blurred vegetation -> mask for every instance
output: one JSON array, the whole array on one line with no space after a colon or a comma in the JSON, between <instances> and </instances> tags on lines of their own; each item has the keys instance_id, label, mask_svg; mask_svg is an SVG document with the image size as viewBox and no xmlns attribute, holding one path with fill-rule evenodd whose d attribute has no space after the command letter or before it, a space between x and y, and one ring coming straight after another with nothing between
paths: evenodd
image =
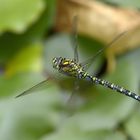
<instances>
[{"instance_id":1,"label":"blurred vegetation","mask_svg":"<svg viewBox=\"0 0 140 140\"><path fill-rule=\"evenodd\" d=\"M73 58L73 48L70 41L70 35L67 33L58 33L54 31L55 18L56 12L56 0L31 0L27 1L21 0L0 0L0 72L0 140L81 140L140 140L140 105L137 101L100 86L93 86L89 84L83 83L82 87L79 92L74 95L71 102L67 103L69 97L72 91L72 85L68 88L71 83L69 79L53 70L51 62L53 57L58 56ZM104 53L99 56L89 71L91 74L95 73L112 82L125 87L137 93L137 95L140 91L139 86L140 72L139 74L140 64L140 50L139 48L121 55L117 60L117 67L113 73L107 73L105 69L106 67ZM96 53L99 49L103 47L102 43L87 37L78 35L80 60L84 60ZM51 80L32 92L32 94L18 98L13 98L17 95L48 77L50 75L54 75L60 82L60 84ZM109 0L109 3L114 2L121 6L126 4L126 7L134 5L138 6L140 2L136 0L119 1Z\"/></svg>"}]
</instances>

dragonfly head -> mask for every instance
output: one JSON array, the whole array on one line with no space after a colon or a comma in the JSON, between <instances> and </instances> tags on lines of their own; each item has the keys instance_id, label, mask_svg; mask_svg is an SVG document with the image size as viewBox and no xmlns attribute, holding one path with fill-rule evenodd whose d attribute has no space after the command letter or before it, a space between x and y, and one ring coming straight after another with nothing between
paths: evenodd
<instances>
[{"instance_id":1,"label":"dragonfly head","mask_svg":"<svg viewBox=\"0 0 140 140\"><path fill-rule=\"evenodd\" d=\"M54 57L52 63L53 61L53 68L57 69L59 72L69 76L72 76L77 77L77 75L80 68L81 70L81 65L75 62L75 60L66 58L58 57Z\"/></svg>"},{"instance_id":2,"label":"dragonfly head","mask_svg":"<svg viewBox=\"0 0 140 140\"><path fill-rule=\"evenodd\" d=\"M60 66L63 59L62 57L54 57L52 61L53 65L53 69L54 68L58 70L60 69Z\"/></svg>"}]
</instances>

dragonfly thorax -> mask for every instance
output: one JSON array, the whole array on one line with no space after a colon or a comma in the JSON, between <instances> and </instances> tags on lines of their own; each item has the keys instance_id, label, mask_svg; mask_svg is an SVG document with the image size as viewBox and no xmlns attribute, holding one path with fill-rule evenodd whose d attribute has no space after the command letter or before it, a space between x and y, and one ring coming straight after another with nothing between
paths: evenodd
<instances>
[{"instance_id":1,"label":"dragonfly thorax","mask_svg":"<svg viewBox=\"0 0 140 140\"><path fill-rule=\"evenodd\" d=\"M78 76L79 72L83 71L83 69L81 65L74 60L72 59L64 58L60 57L57 57L53 58L53 68L57 69L58 71L66 75L76 77Z\"/></svg>"}]
</instances>

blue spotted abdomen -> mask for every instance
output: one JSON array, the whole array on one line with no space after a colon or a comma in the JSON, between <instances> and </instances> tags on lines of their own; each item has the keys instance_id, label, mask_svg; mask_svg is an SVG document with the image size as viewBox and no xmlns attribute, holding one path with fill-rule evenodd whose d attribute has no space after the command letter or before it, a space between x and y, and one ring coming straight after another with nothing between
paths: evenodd
<instances>
[{"instance_id":1,"label":"blue spotted abdomen","mask_svg":"<svg viewBox=\"0 0 140 140\"><path fill-rule=\"evenodd\" d=\"M78 78L82 79L86 79L84 80L89 81L93 83L102 85L103 86L111 89L118 92L133 98L139 101L140 101L140 96L139 96L132 92L124 88L109 82L105 80L100 79L96 77L91 76L87 73L81 73Z\"/></svg>"}]
</instances>

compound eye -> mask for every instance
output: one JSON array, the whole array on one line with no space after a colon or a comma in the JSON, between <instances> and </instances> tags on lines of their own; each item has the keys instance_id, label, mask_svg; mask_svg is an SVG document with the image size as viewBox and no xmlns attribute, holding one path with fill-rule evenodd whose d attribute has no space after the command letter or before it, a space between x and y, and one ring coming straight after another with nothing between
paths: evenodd
<instances>
[{"instance_id":1,"label":"compound eye","mask_svg":"<svg viewBox=\"0 0 140 140\"><path fill-rule=\"evenodd\" d=\"M53 58L52 62L55 63L56 62L56 58Z\"/></svg>"},{"instance_id":2,"label":"compound eye","mask_svg":"<svg viewBox=\"0 0 140 140\"><path fill-rule=\"evenodd\" d=\"M59 67L60 59L56 57L54 58L53 59L53 66L55 69L59 69Z\"/></svg>"}]
</instances>

